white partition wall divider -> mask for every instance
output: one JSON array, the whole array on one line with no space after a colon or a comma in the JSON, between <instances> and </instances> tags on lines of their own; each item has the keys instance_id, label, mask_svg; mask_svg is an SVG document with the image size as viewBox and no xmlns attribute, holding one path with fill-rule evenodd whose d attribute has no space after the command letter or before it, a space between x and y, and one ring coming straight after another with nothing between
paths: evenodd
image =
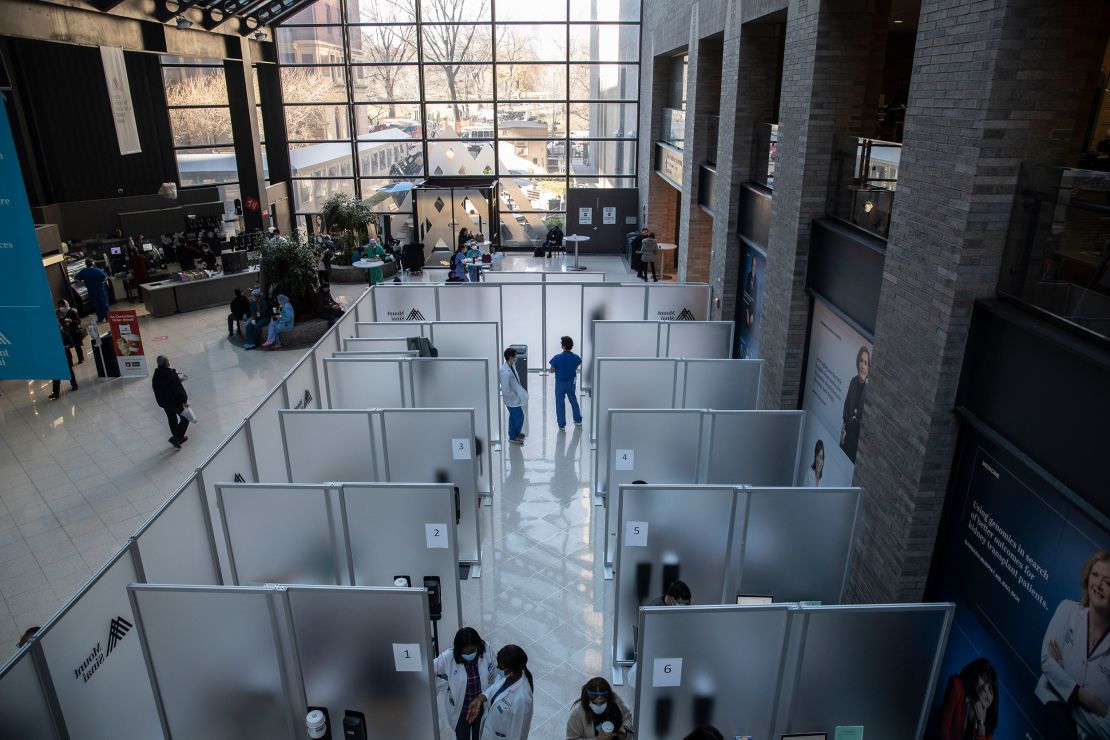
<instances>
[{"instance_id":1,"label":"white partition wall divider","mask_svg":"<svg viewBox=\"0 0 1110 740\"><path fill-rule=\"evenodd\" d=\"M5 737L18 738L32 738L44 740L61 740L63 736L62 721L56 714L53 700L53 689L48 674L40 675L36 662L36 654L41 663L41 648L34 641L18 651L0 670L0 723Z\"/></svg>"},{"instance_id":2,"label":"white partition wall divider","mask_svg":"<svg viewBox=\"0 0 1110 740\"><path fill-rule=\"evenodd\" d=\"M708 424L706 454L699 482L759 486L781 487L794 485L802 440L805 412L800 410L714 410L706 412L705 417Z\"/></svg>"},{"instance_id":3,"label":"white partition wall divider","mask_svg":"<svg viewBox=\"0 0 1110 740\"><path fill-rule=\"evenodd\" d=\"M274 440L269 436L257 443L250 437L248 421L244 421L217 449L197 470L197 478L204 493L209 520L212 524L213 531L218 531L222 525L216 494L216 483L247 482L255 482L259 480L254 460L255 444L273 444ZM219 558L223 582L230 582L230 572L227 568L228 560L226 549L220 538L216 538L215 544Z\"/></svg>"},{"instance_id":4,"label":"white partition wall divider","mask_svg":"<svg viewBox=\"0 0 1110 740\"><path fill-rule=\"evenodd\" d=\"M283 442L283 452L287 466L283 476L269 470L262 482L284 482L317 484L346 481L368 481L381 480L382 474L380 444L373 428L373 413L366 409L337 410L333 408L313 411L284 411L280 413L280 430Z\"/></svg>"},{"instance_id":5,"label":"white partition wall divider","mask_svg":"<svg viewBox=\"0 0 1110 740\"><path fill-rule=\"evenodd\" d=\"M593 320L587 328L590 335L593 362L583 368L583 388L593 388L597 359L601 357L648 357L702 359L731 359L734 322L728 321L645 320Z\"/></svg>"},{"instance_id":6,"label":"white partition wall divider","mask_svg":"<svg viewBox=\"0 0 1110 740\"><path fill-rule=\"evenodd\" d=\"M407 338L401 337L361 338L357 337L343 339L343 352L362 351L409 351ZM356 332L358 326L356 323Z\"/></svg>"},{"instance_id":7,"label":"white partition wall divider","mask_svg":"<svg viewBox=\"0 0 1110 740\"><path fill-rule=\"evenodd\" d=\"M134 534L137 551L146 580L152 580L162 583L203 585L223 584L221 570L206 499L198 474L191 478L160 507Z\"/></svg>"},{"instance_id":8,"label":"white partition wall divider","mask_svg":"<svg viewBox=\"0 0 1110 740\"><path fill-rule=\"evenodd\" d=\"M922 740L955 608L954 603L851 606L807 606L795 604L747 606L654 607L640 609L635 712L637 739L658 740L677 737L688 727L710 722L727 737L777 738L788 735L833 737L838 726L862 726L870 737Z\"/></svg>"},{"instance_id":9,"label":"white partition wall divider","mask_svg":"<svg viewBox=\"0 0 1110 740\"><path fill-rule=\"evenodd\" d=\"M397 350L393 351L385 350L377 351L341 351L332 353L332 358L347 359L393 359L413 357L419 357L419 351L413 350Z\"/></svg>"},{"instance_id":10,"label":"white partition wall divider","mask_svg":"<svg viewBox=\"0 0 1110 740\"><path fill-rule=\"evenodd\" d=\"M555 283L572 282L576 283L591 282L605 282L605 272L580 271L567 273L561 272L531 271L500 271L492 270L483 274L482 280L488 283Z\"/></svg>"}]
</instances>

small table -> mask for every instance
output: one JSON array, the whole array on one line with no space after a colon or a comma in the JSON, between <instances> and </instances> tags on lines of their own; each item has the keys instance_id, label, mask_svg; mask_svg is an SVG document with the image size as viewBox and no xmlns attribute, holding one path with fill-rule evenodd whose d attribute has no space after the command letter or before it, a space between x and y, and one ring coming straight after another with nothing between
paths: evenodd
<instances>
[{"instance_id":1,"label":"small table","mask_svg":"<svg viewBox=\"0 0 1110 740\"><path fill-rule=\"evenodd\" d=\"M667 255L663 253L660 258L660 280L674 280L673 276L666 275L666 267ZM657 247L660 252L667 252L677 250L677 245L670 243L658 243Z\"/></svg>"},{"instance_id":2,"label":"small table","mask_svg":"<svg viewBox=\"0 0 1110 740\"><path fill-rule=\"evenodd\" d=\"M575 265L570 269L577 271L586 270L588 267L579 265L579 242L588 241L591 237L571 234L571 235L563 237L565 242L573 242L575 246Z\"/></svg>"},{"instance_id":3,"label":"small table","mask_svg":"<svg viewBox=\"0 0 1110 740\"><path fill-rule=\"evenodd\" d=\"M464 259L464 265L468 268L472 268L475 270L476 282L480 282L481 278L482 270L490 268L490 263L483 262L481 258L476 258L472 259Z\"/></svg>"},{"instance_id":4,"label":"small table","mask_svg":"<svg viewBox=\"0 0 1110 740\"><path fill-rule=\"evenodd\" d=\"M380 268L384 266L384 261L380 260L373 260L361 259L352 263L352 267L368 270L368 283L370 283L369 270L375 268Z\"/></svg>"}]
</instances>

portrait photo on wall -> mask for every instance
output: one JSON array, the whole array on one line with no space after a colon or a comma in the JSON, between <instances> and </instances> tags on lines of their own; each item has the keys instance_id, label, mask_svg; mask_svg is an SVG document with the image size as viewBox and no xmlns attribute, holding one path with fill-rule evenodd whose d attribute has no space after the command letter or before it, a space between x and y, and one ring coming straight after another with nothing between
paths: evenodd
<instances>
[{"instance_id":1,"label":"portrait photo on wall","mask_svg":"<svg viewBox=\"0 0 1110 740\"><path fill-rule=\"evenodd\" d=\"M872 362L872 343L821 300L814 300L803 401L806 417L803 438L803 450L796 479L800 485L823 486L846 486L852 484L855 460L864 419L866 390Z\"/></svg>"},{"instance_id":2,"label":"portrait photo on wall","mask_svg":"<svg viewBox=\"0 0 1110 740\"><path fill-rule=\"evenodd\" d=\"M763 291L765 257L763 253L751 245L746 245L742 264L743 272L741 280L741 300L737 310L737 318L736 359L759 359L759 336L762 319L763 304L762 289Z\"/></svg>"},{"instance_id":3,"label":"portrait photo on wall","mask_svg":"<svg viewBox=\"0 0 1110 740\"><path fill-rule=\"evenodd\" d=\"M1042 477L1001 444L965 429L957 464L954 496L950 501L927 600L953 600L957 609L934 700L927 738L938 740L962 738L1036 738L1046 740L1110 739L1110 530L1101 516L1077 504L1075 496Z\"/></svg>"}]
</instances>

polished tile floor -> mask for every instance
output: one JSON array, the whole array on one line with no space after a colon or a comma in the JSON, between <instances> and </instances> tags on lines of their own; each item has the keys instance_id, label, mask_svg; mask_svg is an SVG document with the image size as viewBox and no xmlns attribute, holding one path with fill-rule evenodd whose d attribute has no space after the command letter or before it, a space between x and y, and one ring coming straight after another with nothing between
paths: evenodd
<instances>
[{"instance_id":1,"label":"polished tile floor","mask_svg":"<svg viewBox=\"0 0 1110 740\"><path fill-rule=\"evenodd\" d=\"M174 366L189 376L186 385L200 420L189 429L190 440L180 452L168 446L165 416L155 404L148 379L98 380L90 357L76 369L80 389L72 393L64 381L61 400L49 402L50 381L2 381L0 391L0 662L11 652L24 628L44 623L208 455L300 357L302 352L245 352L226 342L225 307L160 318L140 317L141 330L151 355L166 354ZM590 503L589 398L582 399L586 427L559 433L554 421L553 377L531 374L526 445L510 445L494 459L503 471L491 506L482 508L483 575L462 585L464 619L497 646L515 642L526 649L536 684L532 738L562 738L568 710L587 677L609 674L611 644L612 582L603 580L596 545L603 536L603 523ZM593 256L581 261L613 282L636 279L621 257ZM505 270L563 270L574 258L539 259L510 253L505 259ZM333 291L340 300L354 300L364 287L335 285Z\"/></svg>"}]
</instances>

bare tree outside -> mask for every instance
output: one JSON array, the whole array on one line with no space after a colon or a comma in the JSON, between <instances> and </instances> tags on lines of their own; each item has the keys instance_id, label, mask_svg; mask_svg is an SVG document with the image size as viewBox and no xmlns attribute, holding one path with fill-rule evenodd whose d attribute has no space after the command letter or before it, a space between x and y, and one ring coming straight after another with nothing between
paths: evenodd
<instances>
[{"instance_id":1,"label":"bare tree outside","mask_svg":"<svg viewBox=\"0 0 1110 740\"><path fill-rule=\"evenodd\" d=\"M388 109L385 118L397 118L397 100L419 100L419 89L407 89L415 77L415 70L403 66L417 61L416 27L412 24L351 27L351 44L352 62L377 65L357 68L356 77L367 88L364 92L368 99L384 101ZM360 7L359 21L365 23L387 23L411 13L411 3L400 0L378 0ZM376 125L379 121L369 120L370 125Z\"/></svg>"},{"instance_id":2,"label":"bare tree outside","mask_svg":"<svg viewBox=\"0 0 1110 740\"><path fill-rule=\"evenodd\" d=\"M488 0L424 0L425 21L434 17L436 25L423 24L423 46L426 59L442 70L448 98L452 105L456 123L462 119L462 110L457 102L460 98L459 89L467 63L489 61L490 51L483 42L485 37L479 37L477 29L483 26L465 25L442 25L450 23L463 23L486 17L488 9ZM487 24L483 30L490 30Z\"/></svg>"}]
</instances>

